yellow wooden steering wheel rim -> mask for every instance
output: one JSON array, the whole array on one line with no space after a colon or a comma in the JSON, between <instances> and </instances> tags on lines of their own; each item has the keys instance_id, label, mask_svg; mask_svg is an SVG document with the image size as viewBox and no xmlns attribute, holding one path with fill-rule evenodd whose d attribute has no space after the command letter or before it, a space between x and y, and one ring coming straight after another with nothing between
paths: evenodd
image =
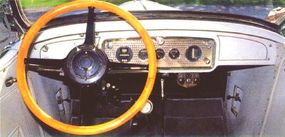
<instances>
[{"instance_id":1,"label":"yellow wooden steering wheel rim","mask_svg":"<svg viewBox=\"0 0 285 137\"><path fill-rule=\"evenodd\" d=\"M128 121L138 113L142 109L151 93L155 82L157 66L155 48L150 37L146 31L135 17L130 13L121 9L115 5L108 3L100 1L92 0L79 0L60 5L52 9L39 18L28 31L23 40L18 53L17 64L17 77L19 89L23 99L26 105L33 114L40 120L51 127L60 131L71 134L82 135L91 135L104 133L116 128L122 125ZM136 31L141 37L147 49L149 66L147 80L144 88L140 96L133 106L127 111L123 114L115 119L102 124L91 126L77 126L64 123L56 120L42 110L38 105L32 96L27 82L26 73L26 69L25 65L24 60L28 55L29 50L30 46L40 29L46 25L49 21L58 16L64 13L76 10L89 8L87 7L94 7L101 10L105 10L113 13L117 15L129 23Z\"/></svg>"}]
</instances>

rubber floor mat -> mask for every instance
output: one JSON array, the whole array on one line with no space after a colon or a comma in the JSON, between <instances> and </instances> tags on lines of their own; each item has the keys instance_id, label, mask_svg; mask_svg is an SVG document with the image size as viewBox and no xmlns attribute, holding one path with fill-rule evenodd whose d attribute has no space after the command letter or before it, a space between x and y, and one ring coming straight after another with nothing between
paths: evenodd
<instances>
[{"instance_id":1,"label":"rubber floor mat","mask_svg":"<svg viewBox=\"0 0 285 137\"><path fill-rule=\"evenodd\" d=\"M222 98L203 98L199 99L167 99L165 103L164 116L164 136L212 136L210 137L217 136L226 136L226 131L225 118L223 108L223 102Z\"/></svg>"}]
</instances>

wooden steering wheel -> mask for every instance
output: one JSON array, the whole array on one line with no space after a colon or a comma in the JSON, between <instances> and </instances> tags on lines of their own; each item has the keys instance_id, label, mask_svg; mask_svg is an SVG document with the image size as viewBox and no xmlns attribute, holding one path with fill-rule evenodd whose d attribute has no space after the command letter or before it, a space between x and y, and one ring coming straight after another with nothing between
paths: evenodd
<instances>
[{"instance_id":1,"label":"wooden steering wheel","mask_svg":"<svg viewBox=\"0 0 285 137\"><path fill-rule=\"evenodd\" d=\"M22 97L26 105L31 112L40 120L49 126L55 129L66 133L80 135L91 135L104 133L114 129L122 125L128 121L136 115L144 106L146 102L152 91L155 82L157 67L155 48L150 37L146 31L136 18L130 13L121 9L117 6L109 3L95 0L80 0L63 4L56 7L52 9L39 18L32 26L26 34L23 40L18 53L17 64L17 77L19 89ZM135 30L139 34L143 41L147 50L149 67L148 68L148 76L146 81L145 86L140 96L133 106L123 114L113 120L107 122L102 124L89 126L77 126L64 123L57 120L53 118L48 114L43 111L36 102L31 93L29 86L27 82L26 71L26 67L25 60L28 56L31 45L41 28L45 26L49 21L56 17L60 15L71 11L83 9L87 9L89 7L93 7L102 10L111 12L117 15L123 19L131 25Z\"/></svg>"}]
</instances>

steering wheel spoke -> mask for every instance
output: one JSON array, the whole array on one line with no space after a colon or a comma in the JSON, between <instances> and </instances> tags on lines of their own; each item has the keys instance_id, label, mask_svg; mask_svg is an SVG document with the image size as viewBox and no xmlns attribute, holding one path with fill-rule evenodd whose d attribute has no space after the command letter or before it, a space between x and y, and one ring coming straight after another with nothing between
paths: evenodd
<instances>
[{"instance_id":1,"label":"steering wheel spoke","mask_svg":"<svg viewBox=\"0 0 285 137\"><path fill-rule=\"evenodd\" d=\"M63 58L62 60L56 59L47 59L31 58L26 58L24 61L28 70L30 70L38 72L50 72L63 73L63 65L65 61Z\"/></svg>"},{"instance_id":2,"label":"steering wheel spoke","mask_svg":"<svg viewBox=\"0 0 285 137\"><path fill-rule=\"evenodd\" d=\"M94 13L95 9L96 8L90 7L88 9L88 14L87 25L86 29L85 40L82 46L80 47L85 48L87 47L94 48L96 43L95 40L95 22L96 14Z\"/></svg>"}]
</instances>

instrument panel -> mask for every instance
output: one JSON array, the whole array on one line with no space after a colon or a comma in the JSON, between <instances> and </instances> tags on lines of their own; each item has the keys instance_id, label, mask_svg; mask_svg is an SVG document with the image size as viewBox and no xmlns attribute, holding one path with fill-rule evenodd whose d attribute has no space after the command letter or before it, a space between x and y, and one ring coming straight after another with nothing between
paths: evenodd
<instances>
[{"instance_id":1,"label":"instrument panel","mask_svg":"<svg viewBox=\"0 0 285 137\"><path fill-rule=\"evenodd\" d=\"M213 39L205 38L180 37L179 37L152 37L153 42L155 46L157 55L158 63L158 67L161 68L212 68L214 65L214 55L216 48L216 43ZM143 41L139 38L130 38L126 39L108 39L104 41L102 47L108 57L110 61L115 62L121 63L140 64L148 64L147 52L144 45Z\"/></svg>"}]
</instances>

